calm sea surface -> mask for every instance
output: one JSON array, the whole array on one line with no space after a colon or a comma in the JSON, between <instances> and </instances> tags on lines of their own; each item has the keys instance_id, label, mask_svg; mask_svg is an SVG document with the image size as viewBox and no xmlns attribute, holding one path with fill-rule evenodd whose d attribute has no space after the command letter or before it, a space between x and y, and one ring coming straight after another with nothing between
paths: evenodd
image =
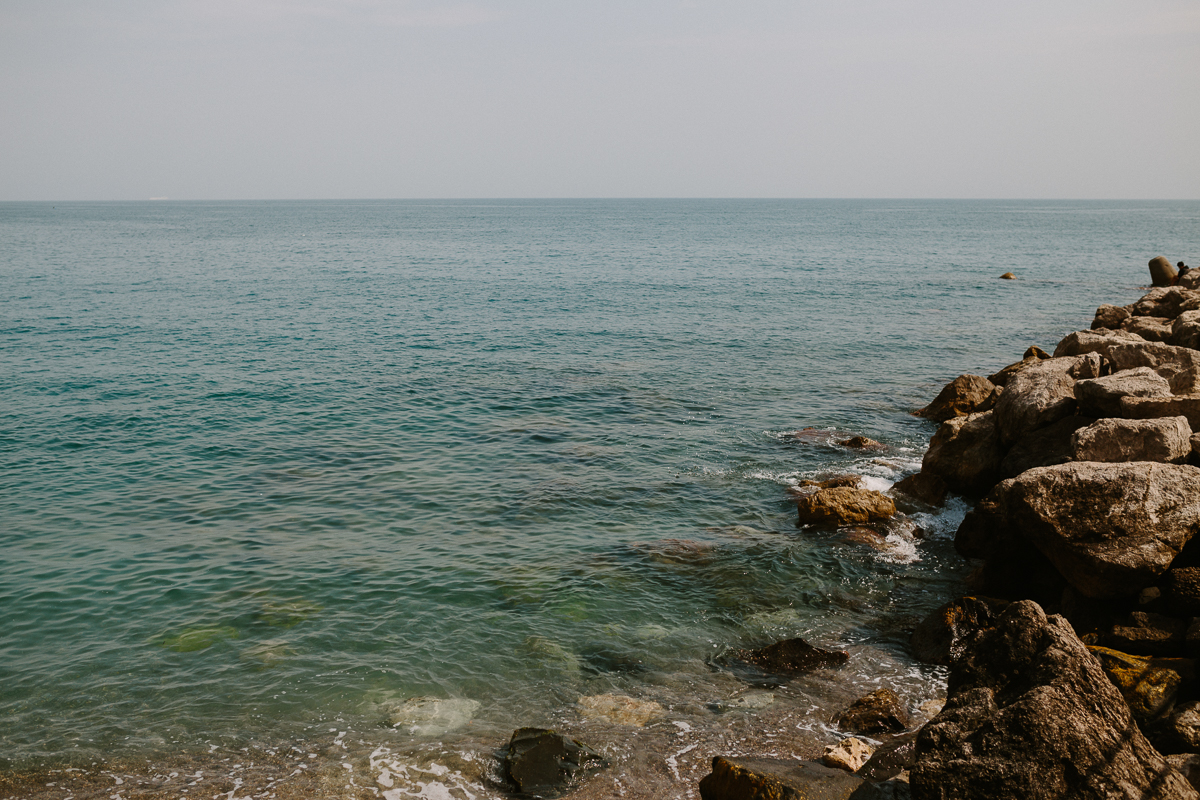
<instances>
[{"instance_id":1,"label":"calm sea surface","mask_svg":"<svg viewBox=\"0 0 1200 800\"><path fill-rule=\"evenodd\" d=\"M718 711L750 689L720 664L726 651L794 636L852 651L851 664L835 674L774 688L776 703L818 736L841 701L886 682L915 705L940 693L944 675L910 661L903 645L913 622L942 601L966 571L949 542L964 507L917 515L879 551L834 532L797 531L786 488L801 478L855 471L879 489L916 470L933 425L909 414L960 372L988 373L1089 323L1096 304L1135 299L1152 255L1200 262L1200 202L572 201L0 204L0 765L68 764L266 743L356 742L361 751L422 754L426 762L490 751L518 725L577 725L579 697L610 692L660 702L674 731L721 731L733 717ZM442 709L428 724L392 726L412 697ZM865 455L831 443L861 433L888 446ZM811 425L825 438L793 436Z\"/></svg>"}]
</instances>

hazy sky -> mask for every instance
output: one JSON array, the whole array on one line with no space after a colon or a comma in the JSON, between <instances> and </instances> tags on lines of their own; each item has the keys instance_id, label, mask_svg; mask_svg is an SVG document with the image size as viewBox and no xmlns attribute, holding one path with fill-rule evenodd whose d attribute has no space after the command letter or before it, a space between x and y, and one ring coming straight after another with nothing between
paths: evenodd
<instances>
[{"instance_id":1,"label":"hazy sky","mask_svg":"<svg viewBox=\"0 0 1200 800\"><path fill-rule=\"evenodd\" d=\"M1200 198L1200 0L912 0L477 0L109 0L0 0L0 200L489 197L841 197Z\"/></svg>"}]
</instances>

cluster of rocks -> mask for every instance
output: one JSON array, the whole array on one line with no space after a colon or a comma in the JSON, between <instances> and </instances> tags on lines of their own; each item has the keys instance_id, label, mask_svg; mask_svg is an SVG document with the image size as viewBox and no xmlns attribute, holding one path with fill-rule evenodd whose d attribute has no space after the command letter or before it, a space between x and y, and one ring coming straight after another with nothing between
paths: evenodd
<instances>
[{"instance_id":1,"label":"cluster of rocks","mask_svg":"<svg viewBox=\"0 0 1200 800\"><path fill-rule=\"evenodd\" d=\"M1200 685L1195 674L1200 654L1200 536L1200 458L1200 299L1200 273L1166 274L1160 258L1150 263L1157 287L1130 306L1100 306L1090 329L1071 333L1050 353L1031 347L1020 360L991 376L960 375L919 413L940 423L918 474L897 484L893 491L938 506L949 491L978 501L955 534L956 549L980 565L968 583L976 594L955 599L926 619L912 635L912 651L920 660L949 666L946 706L914 733L906 716L876 714L869 735L886 740L874 753L861 739L848 738L828 749L823 763L718 757L699 788L704 799L787 797L1044 798L1200 798ZM844 481L800 487L798 503L802 525L873 523L896 515L890 498ZM876 692L840 716L844 731L857 728L856 710L887 705L887 696Z\"/></svg>"}]
</instances>

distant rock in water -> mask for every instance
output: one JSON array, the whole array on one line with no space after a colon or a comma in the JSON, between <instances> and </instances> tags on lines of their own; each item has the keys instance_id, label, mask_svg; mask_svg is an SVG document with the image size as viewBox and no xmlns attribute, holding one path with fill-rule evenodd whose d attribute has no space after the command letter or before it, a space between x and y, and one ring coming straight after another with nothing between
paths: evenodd
<instances>
[{"instance_id":1,"label":"distant rock in water","mask_svg":"<svg viewBox=\"0 0 1200 800\"><path fill-rule=\"evenodd\" d=\"M885 449L881 443L864 436L859 435L843 440L836 441L838 445L852 449L865 449L878 450Z\"/></svg>"},{"instance_id":2,"label":"distant rock in water","mask_svg":"<svg viewBox=\"0 0 1200 800\"><path fill-rule=\"evenodd\" d=\"M999 275L1000 279L1011 280L1016 280L1017 276L1011 272L1006 272L1000 276Z\"/></svg>"},{"instance_id":3,"label":"distant rock in water","mask_svg":"<svg viewBox=\"0 0 1200 800\"><path fill-rule=\"evenodd\" d=\"M1175 268L1167 258L1160 255L1151 259L1148 264L1153 287L1164 287L1171 286L1177 278L1177 272Z\"/></svg>"}]
</instances>

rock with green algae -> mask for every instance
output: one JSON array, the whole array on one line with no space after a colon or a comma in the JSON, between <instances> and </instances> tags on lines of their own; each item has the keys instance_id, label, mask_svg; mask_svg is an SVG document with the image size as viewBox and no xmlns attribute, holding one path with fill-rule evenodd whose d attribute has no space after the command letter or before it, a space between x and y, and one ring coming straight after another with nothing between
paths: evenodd
<instances>
[{"instance_id":1,"label":"rock with green algae","mask_svg":"<svg viewBox=\"0 0 1200 800\"><path fill-rule=\"evenodd\" d=\"M1171 707L1178 693L1182 680L1179 671L1187 666L1174 663L1188 661L1184 659L1162 659L1133 655L1109 648L1097 646L1088 646L1088 650L1099 660L1103 670L1125 699L1135 719L1146 721L1154 719Z\"/></svg>"},{"instance_id":2,"label":"rock with green algae","mask_svg":"<svg viewBox=\"0 0 1200 800\"><path fill-rule=\"evenodd\" d=\"M290 628L317 615L322 610L321 606L303 599L288 600L276 599L264 601L257 615L259 620L274 627L281 627Z\"/></svg>"},{"instance_id":3,"label":"rock with green algae","mask_svg":"<svg viewBox=\"0 0 1200 800\"><path fill-rule=\"evenodd\" d=\"M206 649L219 641L227 639L237 639L239 635L237 630L230 626L200 626L186 629L178 634L165 637L158 642L163 647L180 653L193 652Z\"/></svg>"}]
</instances>

